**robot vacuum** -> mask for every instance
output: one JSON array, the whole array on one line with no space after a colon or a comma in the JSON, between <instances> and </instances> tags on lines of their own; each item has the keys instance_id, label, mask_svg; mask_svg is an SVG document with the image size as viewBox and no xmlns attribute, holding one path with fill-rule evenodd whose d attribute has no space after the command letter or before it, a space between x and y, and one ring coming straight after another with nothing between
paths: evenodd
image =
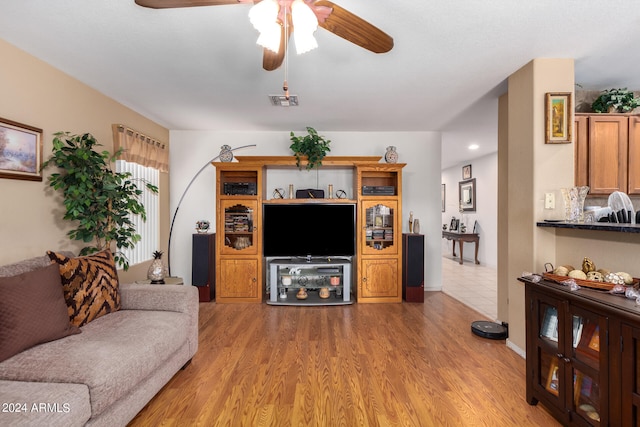
<instances>
[{"instance_id":1,"label":"robot vacuum","mask_svg":"<svg viewBox=\"0 0 640 427\"><path fill-rule=\"evenodd\" d=\"M474 321L471 325L471 329L472 333L478 336L485 338L499 340L506 339L508 336L508 330L505 324L498 324L493 322L483 321Z\"/></svg>"}]
</instances>

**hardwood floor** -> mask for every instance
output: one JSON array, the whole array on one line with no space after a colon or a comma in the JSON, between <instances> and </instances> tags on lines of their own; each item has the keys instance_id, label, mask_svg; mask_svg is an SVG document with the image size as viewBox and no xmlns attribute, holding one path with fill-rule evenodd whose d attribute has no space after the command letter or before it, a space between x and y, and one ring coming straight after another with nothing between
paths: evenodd
<instances>
[{"instance_id":1,"label":"hardwood floor","mask_svg":"<svg viewBox=\"0 0 640 427\"><path fill-rule=\"evenodd\" d=\"M525 361L499 341L480 338L470 332L470 323L484 317L442 292L428 292L424 303L380 304L356 304L349 306L317 307L282 307L263 304L226 304L200 303L200 349L187 369L179 372L137 416L129 426L468 426L550 426L559 425L541 405L531 406L525 402Z\"/></svg>"}]
</instances>

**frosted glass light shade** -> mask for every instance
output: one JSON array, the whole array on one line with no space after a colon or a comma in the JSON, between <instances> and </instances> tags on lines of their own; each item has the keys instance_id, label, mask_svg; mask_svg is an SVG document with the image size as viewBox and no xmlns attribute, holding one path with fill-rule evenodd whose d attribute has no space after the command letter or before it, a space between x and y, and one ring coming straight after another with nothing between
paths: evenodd
<instances>
[{"instance_id":1,"label":"frosted glass light shade","mask_svg":"<svg viewBox=\"0 0 640 427\"><path fill-rule=\"evenodd\" d=\"M278 19L279 5L275 0L263 0L252 7L249 12L249 18L251 23L260 34L257 40L257 44L278 54L280 45L281 33L281 27L277 20Z\"/></svg>"},{"instance_id":2,"label":"frosted glass light shade","mask_svg":"<svg viewBox=\"0 0 640 427\"><path fill-rule=\"evenodd\" d=\"M294 29L293 35L297 53L301 54L319 47L313 33L317 30L318 24L317 18L311 9L301 0L294 0L291 6L292 21Z\"/></svg>"}]
</instances>

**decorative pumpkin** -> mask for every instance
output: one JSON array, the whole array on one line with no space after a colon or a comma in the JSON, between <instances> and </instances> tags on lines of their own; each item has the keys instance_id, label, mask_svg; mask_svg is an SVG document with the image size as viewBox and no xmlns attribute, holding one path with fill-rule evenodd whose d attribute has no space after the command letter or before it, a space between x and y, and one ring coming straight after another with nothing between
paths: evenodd
<instances>
[{"instance_id":1,"label":"decorative pumpkin","mask_svg":"<svg viewBox=\"0 0 640 427\"><path fill-rule=\"evenodd\" d=\"M629 273L623 272L617 272L616 274L621 277L624 281L624 284L627 285L631 285L633 282L633 278Z\"/></svg>"},{"instance_id":2,"label":"decorative pumpkin","mask_svg":"<svg viewBox=\"0 0 640 427\"><path fill-rule=\"evenodd\" d=\"M568 274L569 277L576 279L586 280L587 278L586 274L581 270L578 270L577 269L570 271Z\"/></svg>"},{"instance_id":3,"label":"decorative pumpkin","mask_svg":"<svg viewBox=\"0 0 640 427\"><path fill-rule=\"evenodd\" d=\"M567 276L569 272L569 270L564 266L559 266L553 270L553 274L560 276Z\"/></svg>"}]
</instances>

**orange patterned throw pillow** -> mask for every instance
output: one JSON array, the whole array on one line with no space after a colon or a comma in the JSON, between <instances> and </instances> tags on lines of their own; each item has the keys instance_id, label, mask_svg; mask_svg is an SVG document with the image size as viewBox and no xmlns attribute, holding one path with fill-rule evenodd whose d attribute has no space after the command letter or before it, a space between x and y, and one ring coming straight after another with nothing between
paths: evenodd
<instances>
[{"instance_id":1,"label":"orange patterned throw pillow","mask_svg":"<svg viewBox=\"0 0 640 427\"><path fill-rule=\"evenodd\" d=\"M59 265L64 293L70 319L73 325L82 326L101 316L119 310L121 305L118 277L113 256L108 249L91 255L72 258L49 250L47 253L51 260Z\"/></svg>"}]
</instances>

